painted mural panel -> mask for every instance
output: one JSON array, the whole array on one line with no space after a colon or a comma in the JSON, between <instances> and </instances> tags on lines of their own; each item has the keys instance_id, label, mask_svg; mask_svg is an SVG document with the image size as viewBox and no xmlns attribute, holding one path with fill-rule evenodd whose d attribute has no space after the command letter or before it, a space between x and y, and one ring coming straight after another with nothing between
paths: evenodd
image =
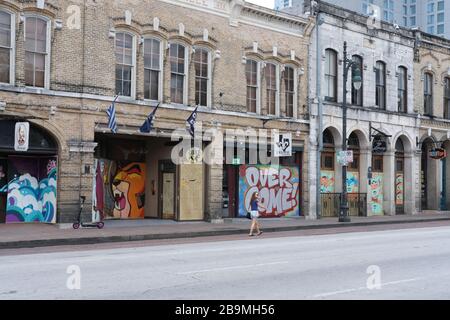
<instances>
[{"instance_id":1,"label":"painted mural panel","mask_svg":"<svg viewBox=\"0 0 450 320\"><path fill-rule=\"evenodd\" d=\"M357 172L353 172L349 171L348 173L347 171L347 192L350 193L359 193L359 173Z\"/></svg>"},{"instance_id":2,"label":"painted mural panel","mask_svg":"<svg viewBox=\"0 0 450 320\"><path fill-rule=\"evenodd\" d=\"M119 219L144 219L145 191L145 177L146 168L145 163L133 162L123 162L104 159L98 159L97 163L95 179L95 189L94 210L99 212L100 216L104 219L112 218Z\"/></svg>"},{"instance_id":3,"label":"painted mural panel","mask_svg":"<svg viewBox=\"0 0 450 320\"><path fill-rule=\"evenodd\" d=\"M400 206L404 204L404 174L402 173L396 173L395 186L395 201L396 205Z\"/></svg>"},{"instance_id":4,"label":"painted mural panel","mask_svg":"<svg viewBox=\"0 0 450 320\"><path fill-rule=\"evenodd\" d=\"M372 177L370 187L370 195L372 214L377 215L382 215L384 214L383 207L383 173L377 172L373 173L372 172Z\"/></svg>"},{"instance_id":5,"label":"painted mural panel","mask_svg":"<svg viewBox=\"0 0 450 320\"><path fill-rule=\"evenodd\" d=\"M334 171L321 171L321 175L320 182L321 193L334 193L335 191L335 175Z\"/></svg>"},{"instance_id":6,"label":"painted mural panel","mask_svg":"<svg viewBox=\"0 0 450 320\"><path fill-rule=\"evenodd\" d=\"M8 159L8 177L6 219L6 223L34 222L51 223L56 223L57 177L57 162L56 157L18 157L10 156Z\"/></svg>"},{"instance_id":7,"label":"painted mural panel","mask_svg":"<svg viewBox=\"0 0 450 320\"><path fill-rule=\"evenodd\" d=\"M242 165L239 171L239 210L238 215L242 217L246 216L250 203L250 199L255 192L259 192L261 199L261 204L266 210L260 209L260 215L263 217L279 217L300 216L300 197L299 193L300 181L300 171L298 167L290 166L281 166L259 165L250 166Z\"/></svg>"}]
</instances>

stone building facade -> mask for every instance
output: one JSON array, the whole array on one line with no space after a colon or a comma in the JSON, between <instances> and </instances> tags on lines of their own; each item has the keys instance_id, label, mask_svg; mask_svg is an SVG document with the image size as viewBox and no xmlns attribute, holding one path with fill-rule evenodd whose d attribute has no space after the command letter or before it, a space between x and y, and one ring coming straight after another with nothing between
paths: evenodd
<instances>
[{"instance_id":1,"label":"stone building facade","mask_svg":"<svg viewBox=\"0 0 450 320\"><path fill-rule=\"evenodd\" d=\"M431 158L433 151L438 152L444 150L448 153L450 149L450 54L449 48L450 44L448 40L416 31L414 70L415 76L415 98L416 112L420 113L419 132L417 138L417 154L420 177L417 181L416 187L417 191L416 206L422 210L435 210L448 211L450 207L450 195L448 183L450 179L450 170L448 158L438 159Z\"/></svg>"},{"instance_id":2,"label":"stone building facade","mask_svg":"<svg viewBox=\"0 0 450 320\"><path fill-rule=\"evenodd\" d=\"M413 214L417 212L415 202L417 190L405 187L413 184L419 179L418 172L419 165L416 153L416 141L419 120L415 110L414 90L414 48L415 40L413 32L382 22L379 27L369 24L366 16L356 14L345 9L321 2L313 14L322 22L319 27L319 55L316 50L317 42L316 29L312 34L312 41L310 49L310 66L311 128L309 172L311 176L320 174L320 180L310 185L310 195L317 194L319 188L321 201L310 202L310 212L318 212L323 216L335 216L339 211L339 197L342 190L342 165L337 163L336 156L342 149L343 136L347 139L348 148L353 151L354 162L349 164L346 184L349 195L350 215L392 215L404 213ZM350 68L346 85L347 93L347 132L343 133L343 51L344 41L347 41L347 58L352 60L361 72L362 84L359 90L353 86L353 68ZM316 67L320 68L320 95L323 104L322 121L322 130L320 130L319 99L312 99L317 96ZM317 163L316 152L321 148L321 159ZM375 152L375 145L385 146Z\"/></svg>"},{"instance_id":3,"label":"stone building facade","mask_svg":"<svg viewBox=\"0 0 450 320\"><path fill-rule=\"evenodd\" d=\"M4 173L1 206L4 221L72 222L77 214L80 196L86 197L85 214L96 217L135 218L158 218L215 221L239 215L243 191L239 186L239 172L245 169L246 160L241 157L235 166L223 163L225 144L220 133L230 129L249 131L278 129L280 133L292 133L293 156L280 160L282 165L296 170L297 198L292 200L294 214L309 215L308 160L309 111L307 102L309 38L315 19L281 13L237 0L141 0L110 1L106 0L51 0L39 1L1 0L0 5L1 32L0 87L0 162ZM199 149L214 150L212 164L203 164L193 161L175 166L169 161L175 142L171 140L173 133L186 127L186 120L199 104L197 121L205 134ZM34 187L33 215L29 215L27 200L13 196L26 184ZM29 151L17 151L13 146L20 130L29 130ZM115 105L118 132L114 135L108 127L107 107ZM158 106L152 130L149 134L138 131L146 118ZM225 193L230 200L227 211L223 209ZM30 127L16 129L18 123L29 123ZM39 183L45 180L47 189L40 189ZM247 138L246 151L251 147Z\"/></svg>"}]
</instances>

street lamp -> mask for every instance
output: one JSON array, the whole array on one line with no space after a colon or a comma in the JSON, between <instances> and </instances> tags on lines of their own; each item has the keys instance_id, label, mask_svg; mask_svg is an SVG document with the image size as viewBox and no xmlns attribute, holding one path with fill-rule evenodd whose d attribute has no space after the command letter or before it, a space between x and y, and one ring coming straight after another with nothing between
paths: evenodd
<instances>
[{"instance_id":1,"label":"street lamp","mask_svg":"<svg viewBox=\"0 0 450 320\"><path fill-rule=\"evenodd\" d=\"M345 40L344 45L344 50L343 65L344 67L343 74L343 139L342 151L347 152L347 83L348 73L351 67L352 69L352 80L353 86L356 90L360 90L362 86L361 70L359 69L359 65L352 60L347 58L347 43ZM339 222L349 222L351 221L350 217L348 213L349 209L348 204L347 181L347 162L344 160L342 170L342 194L340 206Z\"/></svg>"}]
</instances>

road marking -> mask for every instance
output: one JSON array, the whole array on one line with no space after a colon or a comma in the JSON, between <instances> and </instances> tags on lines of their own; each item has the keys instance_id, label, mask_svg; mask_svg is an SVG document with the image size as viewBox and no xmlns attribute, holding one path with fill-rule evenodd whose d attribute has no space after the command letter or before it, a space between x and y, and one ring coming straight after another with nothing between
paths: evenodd
<instances>
[{"instance_id":1,"label":"road marking","mask_svg":"<svg viewBox=\"0 0 450 320\"><path fill-rule=\"evenodd\" d=\"M242 269L259 267L266 266L274 265L287 264L290 262L286 261L279 261L281 262L276 262L266 263L247 265L236 266L224 267L220 268L206 269L193 271L181 272L176 274L179 275L186 275L191 274L202 273L220 271L230 270L237 269Z\"/></svg>"},{"instance_id":2,"label":"road marking","mask_svg":"<svg viewBox=\"0 0 450 320\"><path fill-rule=\"evenodd\" d=\"M360 288L355 288L325 293L314 295L313 298L323 298L341 294L359 291L366 290L373 291L380 290L378 289L373 289L371 290L366 287L358 287ZM423 279L425 278L413 278L409 279L406 279L395 281L388 282L381 284L381 288L386 286L398 284L403 283L418 281Z\"/></svg>"}]
</instances>

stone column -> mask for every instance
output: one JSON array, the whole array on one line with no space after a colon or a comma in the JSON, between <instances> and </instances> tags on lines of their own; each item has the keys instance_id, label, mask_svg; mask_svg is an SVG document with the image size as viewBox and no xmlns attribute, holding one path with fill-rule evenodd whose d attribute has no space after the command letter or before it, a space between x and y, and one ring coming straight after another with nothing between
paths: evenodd
<instances>
[{"instance_id":1,"label":"stone column","mask_svg":"<svg viewBox=\"0 0 450 320\"><path fill-rule=\"evenodd\" d=\"M306 219L317 220L317 205L316 194L317 190L320 186L320 177L317 177L316 172L317 161L316 160L318 150L317 135L312 133L318 130L311 128L311 134L309 138L309 149L307 154L308 164L308 178L309 182L308 186L309 200L309 204L308 209L309 215L305 216ZM314 121L310 124L313 125Z\"/></svg>"},{"instance_id":2,"label":"stone column","mask_svg":"<svg viewBox=\"0 0 450 320\"><path fill-rule=\"evenodd\" d=\"M386 215L391 215L391 216L395 215L395 151L389 151L384 154L383 161L383 175L384 179L383 186L383 208Z\"/></svg>"},{"instance_id":3,"label":"stone column","mask_svg":"<svg viewBox=\"0 0 450 320\"><path fill-rule=\"evenodd\" d=\"M416 214L415 205L415 188L413 187L415 184L415 178L414 176L416 171L415 168L414 153L413 152L409 153L405 153L404 158L404 187L405 185L404 192L404 209L406 214Z\"/></svg>"},{"instance_id":4,"label":"stone column","mask_svg":"<svg viewBox=\"0 0 450 320\"><path fill-rule=\"evenodd\" d=\"M415 167L417 172L413 172L415 181L414 180L415 192L415 207L417 212L421 212L422 210L422 189L421 191L422 185L422 173L421 160L422 154L421 150L416 150L413 154L414 169Z\"/></svg>"},{"instance_id":5,"label":"stone column","mask_svg":"<svg viewBox=\"0 0 450 320\"><path fill-rule=\"evenodd\" d=\"M371 148L366 150L360 150L360 166L361 170L360 175L360 193L366 193L366 208L367 216L372 216L371 195L372 195L370 181L368 177L368 168L372 166L372 152Z\"/></svg>"}]
</instances>

